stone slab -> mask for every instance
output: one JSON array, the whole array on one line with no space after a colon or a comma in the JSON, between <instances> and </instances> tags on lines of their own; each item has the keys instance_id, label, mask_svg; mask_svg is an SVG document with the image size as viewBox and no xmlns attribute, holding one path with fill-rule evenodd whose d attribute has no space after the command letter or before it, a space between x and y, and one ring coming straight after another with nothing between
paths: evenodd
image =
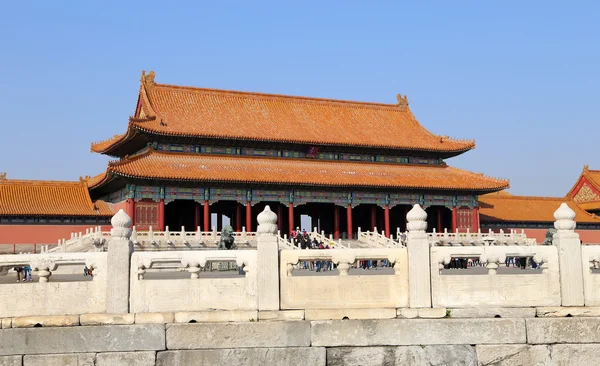
<instances>
[{"instance_id":1,"label":"stone slab","mask_svg":"<svg viewBox=\"0 0 600 366\"><path fill-rule=\"evenodd\" d=\"M139 313L135 314L135 323L144 324L159 324L174 323L174 313L168 312L161 312L159 313Z\"/></svg>"},{"instance_id":2,"label":"stone slab","mask_svg":"<svg viewBox=\"0 0 600 366\"><path fill-rule=\"evenodd\" d=\"M47 366L95 366L95 353L75 353L73 354L29 355L23 356L23 366L38 366L42 365Z\"/></svg>"},{"instance_id":3,"label":"stone slab","mask_svg":"<svg viewBox=\"0 0 600 366\"><path fill-rule=\"evenodd\" d=\"M458 308L448 309L450 318L534 318L536 315L536 308L530 308Z\"/></svg>"},{"instance_id":4,"label":"stone slab","mask_svg":"<svg viewBox=\"0 0 600 366\"><path fill-rule=\"evenodd\" d=\"M600 356L600 344L562 344L558 345L554 345L550 346L551 350L552 360L556 366L590 366L599 364Z\"/></svg>"},{"instance_id":5,"label":"stone slab","mask_svg":"<svg viewBox=\"0 0 600 366\"><path fill-rule=\"evenodd\" d=\"M391 319L396 317L396 308L376 308L372 309L305 309L305 320L343 320L344 318L349 319Z\"/></svg>"},{"instance_id":6,"label":"stone slab","mask_svg":"<svg viewBox=\"0 0 600 366\"><path fill-rule=\"evenodd\" d=\"M536 307L536 313L537 317L600 317L600 307Z\"/></svg>"},{"instance_id":7,"label":"stone slab","mask_svg":"<svg viewBox=\"0 0 600 366\"><path fill-rule=\"evenodd\" d=\"M91 352L108 352L154 350L165 350L165 326L161 324L140 324L126 326L118 325L75 327L53 328L17 328L0 330L0 355L39 354L80 353Z\"/></svg>"},{"instance_id":8,"label":"stone slab","mask_svg":"<svg viewBox=\"0 0 600 366\"><path fill-rule=\"evenodd\" d=\"M22 366L22 356L18 355L19 356L0 356L0 366Z\"/></svg>"},{"instance_id":9,"label":"stone slab","mask_svg":"<svg viewBox=\"0 0 600 366\"><path fill-rule=\"evenodd\" d=\"M292 322L261 322L227 323L214 324L210 323L186 324L168 324L166 333L167 349L199 349L253 347L306 347L311 345L310 322Z\"/></svg>"},{"instance_id":10,"label":"stone slab","mask_svg":"<svg viewBox=\"0 0 600 366\"><path fill-rule=\"evenodd\" d=\"M143 351L141 352L122 352L100 353L96 354L96 361L95 366L127 366L131 365L142 366L155 366L156 356L155 351Z\"/></svg>"},{"instance_id":11,"label":"stone slab","mask_svg":"<svg viewBox=\"0 0 600 366\"><path fill-rule=\"evenodd\" d=\"M418 309L414 308L401 308L397 309L397 317L407 319L413 319L418 317Z\"/></svg>"},{"instance_id":12,"label":"stone slab","mask_svg":"<svg viewBox=\"0 0 600 366\"><path fill-rule=\"evenodd\" d=\"M295 365L326 366L326 353L325 348L313 347L290 347L288 348L249 348L235 349L166 351L157 353L156 366L184 366L207 365L242 365L246 366Z\"/></svg>"},{"instance_id":13,"label":"stone slab","mask_svg":"<svg viewBox=\"0 0 600 366\"><path fill-rule=\"evenodd\" d=\"M571 343L600 343L600 318L574 318L538 318L526 319L527 337L527 343L534 344Z\"/></svg>"},{"instance_id":14,"label":"stone slab","mask_svg":"<svg viewBox=\"0 0 600 366\"><path fill-rule=\"evenodd\" d=\"M430 319L441 318L445 318L447 314L447 312L446 308L419 308L418 311L418 317L421 318Z\"/></svg>"},{"instance_id":15,"label":"stone slab","mask_svg":"<svg viewBox=\"0 0 600 366\"><path fill-rule=\"evenodd\" d=\"M12 328L12 318L2 318L1 323L1 328L3 329L7 329Z\"/></svg>"},{"instance_id":16,"label":"stone slab","mask_svg":"<svg viewBox=\"0 0 600 366\"><path fill-rule=\"evenodd\" d=\"M427 366L452 365L477 366L477 359L474 347L466 345L454 345L450 346L413 346L391 347L345 347L327 348L327 366L356 366L371 365L375 366L408 365L422 365Z\"/></svg>"},{"instance_id":17,"label":"stone slab","mask_svg":"<svg viewBox=\"0 0 600 366\"><path fill-rule=\"evenodd\" d=\"M521 319L389 319L385 320L357 320L335 321L311 321L311 338L313 346L337 347L342 346L371 346L404 345L491 344L501 344L526 343L526 334L525 321Z\"/></svg>"},{"instance_id":18,"label":"stone slab","mask_svg":"<svg viewBox=\"0 0 600 366\"><path fill-rule=\"evenodd\" d=\"M80 324L79 315L73 315L71 316L39 316L17 317L13 318L12 323L12 328L17 328L40 327L38 326L47 327L55 327L76 326Z\"/></svg>"},{"instance_id":19,"label":"stone slab","mask_svg":"<svg viewBox=\"0 0 600 366\"><path fill-rule=\"evenodd\" d=\"M480 366L519 366L542 365L554 365L550 356L550 347L546 345L537 345L533 346L529 345L479 345L475 347L476 349L477 357Z\"/></svg>"},{"instance_id":20,"label":"stone slab","mask_svg":"<svg viewBox=\"0 0 600 366\"><path fill-rule=\"evenodd\" d=\"M82 314L80 317L80 321L81 325L129 325L134 324L135 317L134 314Z\"/></svg>"},{"instance_id":21,"label":"stone slab","mask_svg":"<svg viewBox=\"0 0 600 366\"><path fill-rule=\"evenodd\" d=\"M254 310L248 311L222 311L218 310L216 311L184 312L178 312L174 313L174 323L186 323L223 322L239 322L258 321L258 312Z\"/></svg>"},{"instance_id":22,"label":"stone slab","mask_svg":"<svg viewBox=\"0 0 600 366\"><path fill-rule=\"evenodd\" d=\"M258 321L299 321L304 320L305 316L304 310L282 310L280 311L260 311L258 314Z\"/></svg>"}]
</instances>

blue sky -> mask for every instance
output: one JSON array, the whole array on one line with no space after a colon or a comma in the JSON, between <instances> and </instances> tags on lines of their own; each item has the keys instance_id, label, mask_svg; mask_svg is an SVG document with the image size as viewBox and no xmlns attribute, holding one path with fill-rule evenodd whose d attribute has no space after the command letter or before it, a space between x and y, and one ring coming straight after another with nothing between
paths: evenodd
<instances>
[{"instance_id":1,"label":"blue sky","mask_svg":"<svg viewBox=\"0 0 600 366\"><path fill-rule=\"evenodd\" d=\"M433 2L302 1L298 2L169 1L39 2L3 2L0 14L0 107L2 120L0 134L0 171L7 172L9 178L70 180L104 171L109 158L89 152L90 144L124 131L135 106L141 70L156 70L156 82L206 87L390 103L396 103L396 93L407 94L411 108L421 123L433 133L476 140L476 149L447 162L452 165L488 175L510 179L514 194L562 196L571 188L585 164L600 170L600 113L597 106L600 99L600 2L507 1Z\"/></svg>"}]
</instances>

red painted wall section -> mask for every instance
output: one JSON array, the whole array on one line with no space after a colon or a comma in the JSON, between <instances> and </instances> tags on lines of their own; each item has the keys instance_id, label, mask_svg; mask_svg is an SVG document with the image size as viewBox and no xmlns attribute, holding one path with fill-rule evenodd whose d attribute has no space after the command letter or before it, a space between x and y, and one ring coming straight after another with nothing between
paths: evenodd
<instances>
[{"instance_id":1,"label":"red painted wall section","mask_svg":"<svg viewBox=\"0 0 600 366\"><path fill-rule=\"evenodd\" d=\"M72 233L77 233L82 232L84 235L86 230L95 226L88 224L86 225L0 225L0 244L50 244L55 245L59 239L69 239ZM111 228L110 224L101 227L103 231L109 231Z\"/></svg>"}]
</instances>

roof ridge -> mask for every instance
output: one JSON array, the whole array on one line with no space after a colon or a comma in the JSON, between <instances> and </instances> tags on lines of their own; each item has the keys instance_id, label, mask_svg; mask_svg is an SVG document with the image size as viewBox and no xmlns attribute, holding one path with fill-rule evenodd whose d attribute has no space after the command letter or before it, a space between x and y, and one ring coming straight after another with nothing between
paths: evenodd
<instances>
[{"instance_id":1,"label":"roof ridge","mask_svg":"<svg viewBox=\"0 0 600 366\"><path fill-rule=\"evenodd\" d=\"M201 93L212 93L238 95L261 98L291 100L307 102L330 104L345 104L354 105L358 107L385 107L393 110L404 111L408 109L402 107L397 104L374 102L368 102L329 98L322 98L303 96L296 96L288 94L283 94L259 92L211 88L207 88L169 84L160 84L156 83L151 87L156 88L166 88Z\"/></svg>"},{"instance_id":2,"label":"roof ridge","mask_svg":"<svg viewBox=\"0 0 600 366\"><path fill-rule=\"evenodd\" d=\"M54 185L58 186L63 185L82 186L84 182L80 181L73 181L51 180L40 180L18 179L4 179L0 181L0 185L24 184L33 185L43 185L50 186Z\"/></svg>"}]
</instances>

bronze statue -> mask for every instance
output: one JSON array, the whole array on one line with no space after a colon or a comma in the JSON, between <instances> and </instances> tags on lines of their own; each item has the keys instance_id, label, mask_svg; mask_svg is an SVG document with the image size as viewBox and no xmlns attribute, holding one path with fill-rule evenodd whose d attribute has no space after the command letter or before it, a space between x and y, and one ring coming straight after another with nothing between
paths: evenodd
<instances>
[{"instance_id":1,"label":"bronze statue","mask_svg":"<svg viewBox=\"0 0 600 366\"><path fill-rule=\"evenodd\" d=\"M233 235L234 232L232 227L229 225L223 227L220 238L218 249L223 250L233 250L237 249L237 247L234 243L235 239Z\"/></svg>"}]
</instances>

